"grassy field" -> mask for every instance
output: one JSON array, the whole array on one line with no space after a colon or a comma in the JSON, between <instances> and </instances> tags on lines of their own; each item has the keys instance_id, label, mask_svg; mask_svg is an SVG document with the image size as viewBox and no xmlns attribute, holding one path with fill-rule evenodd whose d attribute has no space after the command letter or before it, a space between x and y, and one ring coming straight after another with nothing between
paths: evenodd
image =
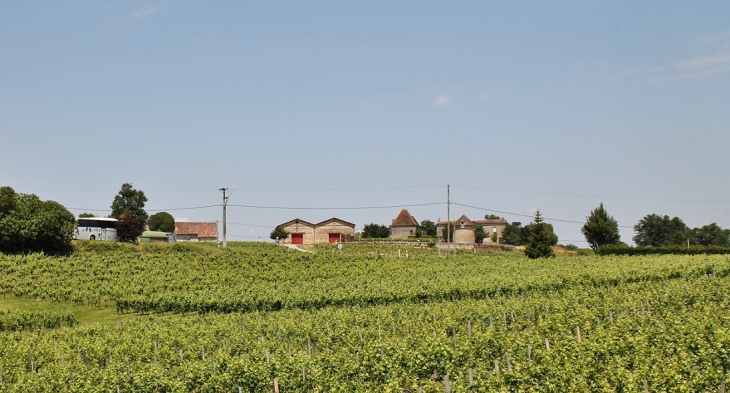
<instances>
[{"instance_id":1,"label":"grassy field","mask_svg":"<svg viewBox=\"0 0 730 393\"><path fill-rule=\"evenodd\" d=\"M346 244L341 253L333 246L318 246L305 253L263 243L232 243L227 251L208 244L134 246L100 242L77 244L77 253L68 257L0 256L0 311L71 312L80 324L51 329L34 328L0 332L0 392L44 391L155 392L272 391L275 377L284 391L403 392L444 392L447 379L453 391L642 391L645 380L651 391L715 391L730 372L730 297L725 289L730 283L730 260L724 256L666 256L626 257L566 256L548 260L528 260L519 253L477 253L461 250L447 259L432 248L411 248L406 259L403 247L380 244Z\"/></svg>"}]
</instances>

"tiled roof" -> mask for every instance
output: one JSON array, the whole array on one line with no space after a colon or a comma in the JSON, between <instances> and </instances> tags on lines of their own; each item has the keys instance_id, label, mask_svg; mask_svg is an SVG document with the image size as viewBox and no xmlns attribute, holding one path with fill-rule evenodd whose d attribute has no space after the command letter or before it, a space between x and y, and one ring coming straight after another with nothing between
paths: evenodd
<instances>
[{"instance_id":1,"label":"tiled roof","mask_svg":"<svg viewBox=\"0 0 730 393\"><path fill-rule=\"evenodd\" d=\"M461 225L462 221L464 221L464 225L467 227L472 227L476 225L473 221L472 221L464 214L462 216L457 219L450 222L450 223L456 227L462 226ZM444 226L448 223L445 221L440 221L436 224L440 226Z\"/></svg>"},{"instance_id":2,"label":"tiled roof","mask_svg":"<svg viewBox=\"0 0 730 393\"><path fill-rule=\"evenodd\" d=\"M306 226L314 227L316 225L312 223L298 218L294 219L278 225L278 227L284 227L288 226L292 224L298 224Z\"/></svg>"},{"instance_id":3,"label":"tiled roof","mask_svg":"<svg viewBox=\"0 0 730 393\"><path fill-rule=\"evenodd\" d=\"M455 226L459 226L463 224L463 225L468 227L471 226L475 226L475 223L468 218L464 213L463 215L456 220L455 221Z\"/></svg>"},{"instance_id":4,"label":"tiled roof","mask_svg":"<svg viewBox=\"0 0 730 393\"><path fill-rule=\"evenodd\" d=\"M492 226L499 225L505 225L508 223L506 219L502 218L503 219L485 219L469 221L474 225ZM447 222L445 221L438 221L437 224L439 226L445 226ZM461 219L457 219L459 220L451 221L452 225L456 224L460 225Z\"/></svg>"},{"instance_id":5,"label":"tiled roof","mask_svg":"<svg viewBox=\"0 0 730 393\"><path fill-rule=\"evenodd\" d=\"M507 220L503 218L499 219L490 219L474 220L473 222L478 225L492 226L497 225L505 225L507 224Z\"/></svg>"},{"instance_id":6,"label":"tiled roof","mask_svg":"<svg viewBox=\"0 0 730 393\"><path fill-rule=\"evenodd\" d=\"M392 226L417 226L419 225L416 219L409 213L407 209L402 209L398 216L392 221Z\"/></svg>"},{"instance_id":7,"label":"tiled roof","mask_svg":"<svg viewBox=\"0 0 730 393\"><path fill-rule=\"evenodd\" d=\"M331 218L323 221L316 224L315 223L316 228L324 225L330 222L335 221L351 227L354 228L355 224L346 221L335 217Z\"/></svg>"},{"instance_id":8,"label":"tiled roof","mask_svg":"<svg viewBox=\"0 0 730 393\"><path fill-rule=\"evenodd\" d=\"M175 234L180 235L196 235L200 238L217 238L218 234L217 233L218 226L216 222L175 222Z\"/></svg>"}]
</instances>

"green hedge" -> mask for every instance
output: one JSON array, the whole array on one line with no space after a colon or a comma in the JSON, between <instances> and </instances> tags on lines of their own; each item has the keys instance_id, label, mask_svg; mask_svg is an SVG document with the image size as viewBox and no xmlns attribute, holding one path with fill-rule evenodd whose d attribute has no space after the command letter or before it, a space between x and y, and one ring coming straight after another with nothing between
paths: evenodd
<instances>
[{"instance_id":1,"label":"green hedge","mask_svg":"<svg viewBox=\"0 0 730 393\"><path fill-rule=\"evenodd\" d=\"M674 254L679 255L726 254L730 254L730 247L708 246L688 246L677 245L658 247L641 246L635 247L631 247L624 245L607 245L599 248L598 255L619 255L634 256L651 255Z\"/></svg>"}]
</instances>

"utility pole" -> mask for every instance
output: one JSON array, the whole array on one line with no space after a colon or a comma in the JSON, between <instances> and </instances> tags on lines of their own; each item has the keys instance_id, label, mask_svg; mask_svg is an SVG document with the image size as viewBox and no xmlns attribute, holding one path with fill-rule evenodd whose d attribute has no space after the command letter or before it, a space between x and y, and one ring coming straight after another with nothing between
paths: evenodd
<instances>
[{"instance_id":1,"label":"utility pole","mask_svg":"<svg viewBox=\"0 0 730 393\"><path fill-rule=\"evenodd\" d=\"M225 248L227 247L226 234L226 207L228 198L226 196L226 191L229 189L227 188L218 189L223 192L223 202L222 206L223 210L222 233L222 247Z\"/></svg>"},{"instance_id":2,"label":"utility pole","mask_svg":"<svg viewBox=\"0 0 730 393\"><path fill-rule=\"evenodd\" d=\"M451 239L450 218L450 186L451 185L447 184L447 222L446 226L447 234L447 257L448 259L450 253L451 247Z\"/></svg>"}]
</instances>

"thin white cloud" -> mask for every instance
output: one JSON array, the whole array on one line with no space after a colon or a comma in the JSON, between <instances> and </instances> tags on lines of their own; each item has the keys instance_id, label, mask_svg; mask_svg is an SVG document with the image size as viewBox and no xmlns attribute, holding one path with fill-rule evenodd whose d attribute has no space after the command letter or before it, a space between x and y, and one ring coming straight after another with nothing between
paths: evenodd
<instances>
[{"instance_id":1,"label":"thin white cloud","mask_svg":"<svg viewBox=\"0 0 730 393\"><path fill-rule=\"evenodd\" d=\"M706 69L709 67L716 67L725 65L730 63L730 50L729 52L721 53L715 55L707 56L700 56L681 61L677 63L677 66L682 69Z\"/></svg>"},{"instance_id":2,"label":"thin white cloud","mask_svg":"<svg viewBox=\"0 0 730 393\"><path fill-rule=\"evenodd\" d=\"M623 72L618 75L619 78L628 77L643 77L644 82L648 84L663 83L684 79L695 79L730 71L730 50L726 50L712 55L697 56L681 60L665 65L657 65L636 67Z\"/></svg>"},{"instance_id":3,"label":"thin white cloud","mask_svg":"<svg viewBox=\"0 0 730 393\"><path fill-rule=\"evenodd\" d=\"M724 31L716 33L703 35L698 40L698 42L702 44L709 43L715 41L724 41L730 38L730 30L726 31Z\"/></svg>"},{"instance_id":4,"label":"thin white cloud","mask_svg":"<svg viewBox=\"0 0 730 393\"><path fill-rule=\"evenodd\" d=\"M434 104L436 106L444 106L449 105L452 100L452 96L451 95L447 93L448 94L443 94L439 96L435 99Z\"/></svg>"},{"instance_id":5,"label":"thin white cloud","mask_svg":"<svg viewBox=\"0 0 730 393\"><path fill-rule=\"evenodd\" d=\"M730 72L730 30L702 36L697 39L697 43L692 48L696 53L701 51L706 54L693 56L671 61L664 61L658 64L649 64L651 56L645 55L631 59L632 64L630 68L618 74L618 78L631 77L641 78L646 84L663 83L684 79L695 79L723 73Z\"/></svg>"},{"instance_id":6,"label":"thin white cloud","mask_svg":"<svg viewBox=\"0 0 730 393\"><path fill-rule=\"evenodd\" d=\"M135 19L139 19L148 17L156 13L158 9L155 7L148 7L139 10L134 13L133 16Z\"/></svg>"}]
</instances>

